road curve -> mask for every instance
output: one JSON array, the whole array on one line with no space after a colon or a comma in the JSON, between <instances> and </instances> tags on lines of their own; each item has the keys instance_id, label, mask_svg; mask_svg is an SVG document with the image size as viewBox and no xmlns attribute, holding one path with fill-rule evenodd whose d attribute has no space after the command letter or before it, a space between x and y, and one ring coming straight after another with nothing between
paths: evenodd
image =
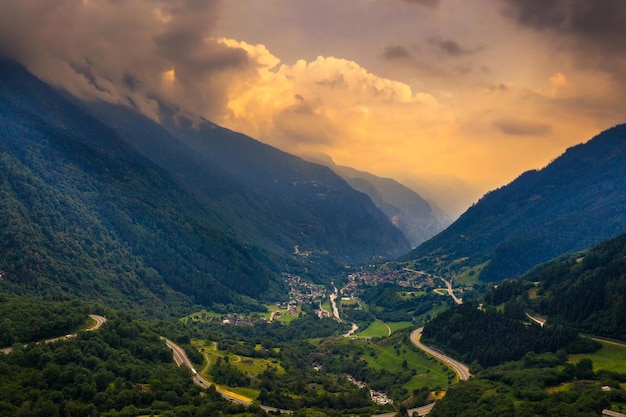
<instances>
[{"instance_id":1,"label":"road curve","mask_svg":"<svg viewBox=\"0 0 626 417\"><path fill-rule=\"evenodd\" d=\"M464 381L468 380L471 375L467 366L447 356L441 352L435 349L429 347L420 342L420 336L423 330L423 327L421 327L411 333L411 339L412 343L425 352L430 355L434 357L445 364L453 370L458 376L460 380Z\"/></svg>"},{"instance_id":2,"label":"road curve","mask_svg":"<svg viewBox=\"0 0 626 417\"><path fill-rule=\"evenodd\" d=\"M96 323L93 327L86 329L88 331L93 331L98 329L108 320L104 317L99 315L91 314L88 316L97 322Z\"/></svg>"}]
</instances>

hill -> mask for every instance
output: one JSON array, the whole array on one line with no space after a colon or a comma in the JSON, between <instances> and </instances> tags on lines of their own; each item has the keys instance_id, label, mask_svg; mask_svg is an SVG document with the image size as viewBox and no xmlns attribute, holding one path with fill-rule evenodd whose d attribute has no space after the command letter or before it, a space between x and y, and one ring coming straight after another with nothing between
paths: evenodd
<instances>
[{"instance_id":1,"label":"hill","mask_svg":"<svg viewBox=\"0 0 626 417\"><path fill-rule=\"evenodd\" d=\"M304 155L306 159L326 165L339 175L355 189L368 195L374 203L391 221L396 227L402 231L414 248L443 230L451 223L450 218L440 209L427 201L414 191L393 179L379 177L370 173L335 164L331 158L325 155Z\"/></svg>"},{"instance_id":2,"label":"hill","mask_svg":"<svg viewBox=\"0 0 626 417\"><path fill-rule=\"evenodd\" d=\"M468 210L446 230L418 247L404 258L427 268L444 267L437 272L443 273L449 269L454 272L486 263L479 277L485 281L496 281L520 275L534 266L565 253L584 249L626 232L626 125L619 125L600 134L586 143L572 147L542 170L526 172L508 185L487 194Z\"/></svg>"}]
</instances>

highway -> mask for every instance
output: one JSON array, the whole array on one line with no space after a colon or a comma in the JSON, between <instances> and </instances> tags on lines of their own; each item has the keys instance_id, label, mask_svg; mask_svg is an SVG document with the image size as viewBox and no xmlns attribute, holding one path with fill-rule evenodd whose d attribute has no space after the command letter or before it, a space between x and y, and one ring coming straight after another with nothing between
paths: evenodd
<instances>
[{"instance_id":1,"label":"highway","mask_svg":"<svg viewBox=\"0 0 626 417\"><path fill-rule=\"evenodd\" d=\"M421 327L411 333L411 341L419 348L428 354L434 357L442 362L451 368L458 376L460 380L464 381L468 380L471 375L467 366L447 356L441 352L435 349L429 347L420 342L420 337L422 330L423 332L423 327Z\"/></svg>"}]
</instances>

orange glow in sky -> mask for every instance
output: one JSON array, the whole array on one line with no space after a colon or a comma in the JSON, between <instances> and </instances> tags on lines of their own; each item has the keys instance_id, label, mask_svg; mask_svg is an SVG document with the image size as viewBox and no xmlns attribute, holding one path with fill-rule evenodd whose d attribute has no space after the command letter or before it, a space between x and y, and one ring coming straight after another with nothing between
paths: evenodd
<instances>
[{"instance_id":1,"label":"orange glow in sky","mask_svg":"<svg viewBox=\"0 0 626 417\"><path fill-rule=\"evenodd\" d=\"M142 0L130 2L58 0L52 4L46 0L8 0L0 17L0 53L18 59L39 76L79 96L124 104L131 102L147 115L158 120L158 101L173 105L189 116L199 115L295 154L325 153L339 164L402 180L455 216L489 190L505 185L526 170L542 168L570 146L586 141L604 129L625 121L626 91L626 3L621 0L529 2L525 0L328 0L218 1L173 0L165 2Z\"/></svg>"}]
</instances>

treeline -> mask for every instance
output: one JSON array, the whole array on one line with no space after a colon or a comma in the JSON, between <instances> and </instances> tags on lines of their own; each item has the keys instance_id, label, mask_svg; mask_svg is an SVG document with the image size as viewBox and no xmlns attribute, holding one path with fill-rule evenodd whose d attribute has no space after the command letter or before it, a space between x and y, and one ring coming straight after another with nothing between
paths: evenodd
<instances>
[{"instance_id":1,"label":"treeline","mask_svg":"<svg viewBox=\"0 0 626 417\"><path fill-rule=\"evenodd\" d=\"M484 367L496 365L508 361L519 359L528 352L554 352L578 341L578 333L574 328L563 326L551 326L541 327L527 319L523 319L524 312L523 306L515 303L506 304L502 312L491 306L479 307L478 303L470 302L442 312L424 327L423 336L425 343L443 348L447 353L467 363L475 362Z\"/></svg>"},{"instance_id":2,"label":"treeline","mask_svg":"<svg viewBox=\"0 0 626 417\"><path fill-rule=\"evenodd\" d=\"M40 297L19 297L6 293L0 293L0 347L7 347L17 343L25 343L38 341L75 332L80 326L86 323L89 307L76 300L53 300Z\"/></svg>"},{"instance_id":3,"label":"treeline","mask_svg":"<svg viewBox=\"0 0 626 417\"><path fill-rule=\"evenodd\" d=\"M626 400L626 392L623 388L623 384L626 380L626 375L613 372L602 371L594 372L591 360L583 359L576 363L571 363L563 350L556 353L527 354L520 361L512 362L480 372L474 378L451 387L444 398L438 402L430 414L434 417L472 417L476 416L497 417L508 417L599 416L604 408L610 408L612 403L623 404Z\"/></svg>"},{"instance_id":4,"label":"treeline","mask_svg":"<svg viewBox=\"0 0 626 417\"><path fill-rule=\"evenodd\" d=\"M98 331L78 333L78 337L48 344L32 344L25 347L17 346L10 355L0 355L0 416L71 416L75 417L158 415L163 416L226 415L244 413L246 408L226 402L215 390L209 389L205 395L200 395L201 389L192 384L190 370L174 365L171 352L160 338L143 324L133 320L127 313L109 314L108 320Z\"/></svg>"}]
</instances>

